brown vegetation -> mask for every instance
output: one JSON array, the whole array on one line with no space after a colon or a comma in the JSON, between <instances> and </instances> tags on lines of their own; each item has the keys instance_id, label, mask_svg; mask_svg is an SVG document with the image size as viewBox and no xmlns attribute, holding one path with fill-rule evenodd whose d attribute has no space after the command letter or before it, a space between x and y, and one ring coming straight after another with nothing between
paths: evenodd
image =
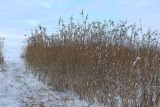
<instances>
[{"instance_id":1,"label":"brown vegetation","mask_svg":"<svg viewBox=\"0 0 160 107\"><path fill-rule=\"evenodd\" d=\"M5 39L1 38L0 39L0 64L1 66L4 62L4 57L2 53L3 43L4 41L3 40Z\"/></svg>"},{"instance_id":2,"label":"brown vegetation","mask_svg":"<svg viewBox=\"0 0 160 107\"><path fill-rule=\"evenodd\" d=\"M34 73L43 81L61 91L68 90L72 90L83 98L92 103L97 99L101 103L106 105L115 106L121 103L123 107L127 107L129 104L133 107L146 107L157 106L160 93L160 58L159 41L157 37L160 35L157 32L149 30L145 32L147 33L142 32L142 28L137 28L136 24L132 25L127 25L126 21L122 22L122 21L116 24L110 20L108 22L104 21L104 22L97 21L90 23L87 22L87 16L82 13L83 20L82 24L76 24L73 21L73 17L71 17L69 24L64 24L62 19L59 20L59 31L51 35L47 35L46 28L39 26L35 30L32 34L27 40L26 48L25 49L23 55L28 66L35 71Z\"/></svg>"}]
</instances>

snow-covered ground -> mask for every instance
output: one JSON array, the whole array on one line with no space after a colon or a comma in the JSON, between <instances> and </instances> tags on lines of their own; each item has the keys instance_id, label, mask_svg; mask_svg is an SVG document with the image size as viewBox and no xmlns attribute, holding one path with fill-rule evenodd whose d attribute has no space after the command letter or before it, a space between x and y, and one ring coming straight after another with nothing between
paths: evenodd
<instances>
[{"instance_id":1,"label":"snow-covered ground","mask_svg":"<svg viewBox=\"0 0 160 107\"><path fill-rule=\"evenodd\" d=\"M88 102L87 104L86 102L81 100L71 92L58 92L53 89L54 88L49 87L41 82L36 78L33 76L31 72L26 70L24 64L23 66L23 62L15 63L16 62L7 61L6 65L0 72L0 107L84 107L88 106Z\"/></svg>"}]
</instances>

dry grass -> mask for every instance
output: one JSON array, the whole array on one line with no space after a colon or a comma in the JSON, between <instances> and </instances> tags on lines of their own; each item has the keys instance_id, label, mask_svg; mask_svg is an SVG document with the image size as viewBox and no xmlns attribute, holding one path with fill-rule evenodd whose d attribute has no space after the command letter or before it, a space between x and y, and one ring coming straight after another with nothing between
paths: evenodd
<instances>
[{"instance_id":1,"label":"dry grass","mask_svg":"<svg viewBox=\"0 0 160 107\"><path fill-rule=\"evenodd\" d=\"M4 40L3 38L0 38L0 64L1 66L4 62L4 57L2 53L3 44Z\"/></svg>"},{"instance_id":2,"label":"dry grass","mask_svg":"<svg viewBox=\"0 0 160 107\"><path fill-rule=\"evenodd\" d=\"M136 25L127 25L126 21L115 24L113 21L103 22L96 21L91 23L87 22L87 15L86 17L82 11L83 22L80 24L74 24L72 16L69 24L64 24L62 19L59 20L59 32L55 33L52 35L47 35L46 28L39 26L35 30L32 34L27 40L27 44L23 55L28 66L35 71L34 73L43 81L54 87L58 90L62 91L67 90L72 90L83 98L94 104L95 98L101 103L106 105L115 106L118 104L116 99L121 98L119 100L123 107L127 107L129 104L133 107L146 107L157 106L160 96L160 56L159 41L157 37L160 35L157 32L148 30L146 33L143 33L141 28L136 27Z\"/></svg>"}]
</instances>

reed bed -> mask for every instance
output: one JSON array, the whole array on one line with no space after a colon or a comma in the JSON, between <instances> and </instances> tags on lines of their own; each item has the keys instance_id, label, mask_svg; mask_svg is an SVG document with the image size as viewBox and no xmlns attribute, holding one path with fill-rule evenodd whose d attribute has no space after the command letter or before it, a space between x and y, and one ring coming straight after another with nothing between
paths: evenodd
<instances>
[{"instance_id":1,"label":"reed bed","mask_svg":"<svg viewBox=\"0 0 160 107\"><path fill-rule=\"evenodd\" d=\"M121 21L115 24L112 20L101 22L103 21L98 21L88 22L88 15L85 15L82 10L81 17L82 15L82 23L77 23L73 21L73 17L71 17L68 24L65 24L61 18L59 21L59 31L50 35L47 34L47 28L40 26L36 27L34 31L32 32L30 37L27 38L26 42L26 46L24 51L23 56L28 67L33 70L35 75L39 77L39 79L52 86L56 89L60 91L72 90L78 95L92 104L96 101L107 106L111 106L114 107L118 105L125 107L157 107L160 102L160 59L159 36L160 36L158 32L149 30L145 32L143 31L142 27L137 27L136 24L130 25L127 24L127 21Z\"/></svg>"},{"instance_id":2,"label":"reed bed","mask_svg":"<svg viewBox=\"0 0 160 107\"><path fill-rule=\"evenodd\" d=\"M2 53L2 50L4 42L4 38L0 38L0 64L1 66L4 62L4 57Z\"/></svg>"}]
</instances>

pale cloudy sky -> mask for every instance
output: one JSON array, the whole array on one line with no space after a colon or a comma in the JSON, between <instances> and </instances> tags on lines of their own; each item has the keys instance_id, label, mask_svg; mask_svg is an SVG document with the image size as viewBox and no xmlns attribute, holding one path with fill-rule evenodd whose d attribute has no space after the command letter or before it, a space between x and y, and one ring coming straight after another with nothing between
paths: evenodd
<instances>
[{"instance_id":1,"label":"pale cloudy sky","mask_svg":"<svg viewBox=\"0 0 160 107\"><path fill-rule=\"evenodd\" d=\"M75 19L79 17L80 17L80 13L83 8L89 15L89 19L92 20L98 20L96 19L105 20L111 19L116 20L128 20L128 21L133 23L138 22L138 24L140 19L141 19L144 26L149 27L156 29L160 29L160 12L159 14L160 6L160 0L0 0L0 34L11 34L16 35L22 34L22 35L27 33L38 24L40 24L49 27L49 29L56 29L58 19L61 16L65 18L69 17L70 15L74 15Z\"/></svg>"},{"instance_id":2,"label":"pale cloudy sky","mask_svg":"<svg viewBox=\"0 0 160 107\"><path fill-rule=\"evenodd\" d=\"M22 46L18 44L20 44L23 39L24 41L24 36L22 35L29 34L31 29L35 27L38 23L48 28L49 31L55 31L57 27L57 22L60 16L61 16L65 19L69 19L69 16L73 15L76 20L80 18L80 13L83 8L85 12L89 14L89 20L107 20L111 19L116 21L121 20L128 20L129 23L139 23L141 18L142 22L142 25L146 28L150 28L160 30L160 0L0 0L0 36L4 36L6 38L7 46L15 45Z\"/></svg>"}]
</instances>

